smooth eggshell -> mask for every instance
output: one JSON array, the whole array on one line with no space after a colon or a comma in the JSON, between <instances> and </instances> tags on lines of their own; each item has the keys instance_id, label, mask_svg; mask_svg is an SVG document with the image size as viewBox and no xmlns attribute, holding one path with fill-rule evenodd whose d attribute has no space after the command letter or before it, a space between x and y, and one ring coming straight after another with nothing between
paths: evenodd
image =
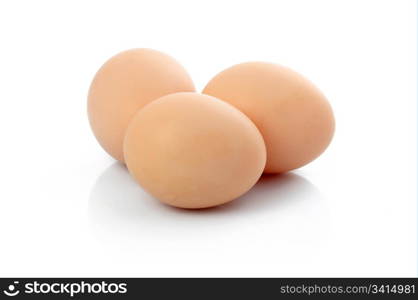
<instances>
[{"instance_id":1,"label":"smooth eggshell","mask_svg":"<svg viewBox=\"0 0 418 300\"><path fill-rule=\"evenodd\" d=\"M132 49L118 54L107 61L96 74L91 84L88 97L88 114L91 127L98 141L107 152L116 159L123 162L123 151L122 147L125 131L133 115L146 104L160 97L171 93L195 90L191 79L183 67L175 60L166 54L150 49Z\"/></svg>"},{"instance_id":2,"label":"smooth eggshell","mask_svg":"<svg viewBox=\"0 0 418 300\"><path fill-rule=\"evenodd\" d=\"M126 164L131 173L144 189L164 203L181 208L204 208L219 205L230 201L245 193L256 183L263 171L266 159L266 152L263 138L254 124L242 113L230 105L211 96L194 93L177 93L162 97L146 106L136 114L128 128L124 142L124 151Z\"/></svg>"},{"instance_id":3,"label":"smooth eggshell","mask_svg":"<svg viewBox=\"0 0 418 300\"><path fill-rule=\"evenodd\" d=\"M233 105L246 114L256 125L262 134L266 144L267 154L266 173L280 173L301 167L318 157L328 146L334 133L334 119L331 107L324 95L311 83L301 75L288 68L276 64L259 62L250 62L233 66L216 75L204 88L203 93L219 98Z\"/></svg>"}]
</instances>

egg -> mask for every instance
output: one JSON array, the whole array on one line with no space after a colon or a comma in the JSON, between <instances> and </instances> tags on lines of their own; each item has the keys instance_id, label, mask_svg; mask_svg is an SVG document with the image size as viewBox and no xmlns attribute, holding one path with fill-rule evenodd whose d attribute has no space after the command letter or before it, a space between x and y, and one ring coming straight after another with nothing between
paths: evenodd
<instances>
[{"instance_id":1,"label":"egg","mask_svg":"<svg viewBox=\"0 0 418 300\"><path fill-rule=\"evenodd\" d=\"M267 154L266 173L279 173L298 168L310 162L319 156L329 145L333 136L335 124L332 108L323 94L309 81L301 75L286 67L271 63L257 62L249 62L233 66L216 75L204 88L203 93L219 98L231 104L243 112L253 121L260 131L266 144Z\"/></svg>"},{"instance_id":2,"label":"egg","mask_svg":"<svg viewBox=\"0 0 418 300\"><path fill-rule=\"evenodd\" d=\"M263 139L259 131L249 118L232 106L211 96L194 93L176 93L159 98L147 105L134 116L127 130L124 142L124 153L125 161L130 172L144 189L164 203L177 207L191 209L205 208L220 205L237 198L249 190L257 181L261 175L265 166L266 158L266 152Z\"/></svg>"},{"instance_id":3,"label":"egg","mask_svg":"<svg viewBox=\"0 0 418 300\"><path fill-rule=\"evenodd\" d=\"M195 91L193 83L186 71L176 60L166 54L150 49L132 49L118 54L108 60L97 72L90 86L88 97L88 113L90 124L96 138L102 147L112 156L123 163L123 140L127 126L134 114L146 104L164 95L177 92L188 92Z\"/></svg>"}]
</instances>

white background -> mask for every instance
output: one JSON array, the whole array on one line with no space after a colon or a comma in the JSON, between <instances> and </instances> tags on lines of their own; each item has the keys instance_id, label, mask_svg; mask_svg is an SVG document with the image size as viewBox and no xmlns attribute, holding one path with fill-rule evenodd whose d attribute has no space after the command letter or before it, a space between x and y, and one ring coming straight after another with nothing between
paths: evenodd
<instances>
[{"instance_id":1,"label":"white background","mask_svg":"<svg viewBox=\"0 0 418 300\"><path fill-rule=\"evenodd\" d=\"M416 140L417 134L416 77L416 0L340 1L276 1L153 1L2 1L0 5L0 266L1 276L417 276L417 261ZM126 169L112 160L98 145L89 128L86 112L86 95L91 79L102 63L117 52L134 47L154 48L172 55L188 69L199 90L219 71L236 63L252 60L272 61L289 66L305 75L320 87L329 99L335 111L337 126L334 142L320 159L288 175L265 178L245 196L228 205L204 211L185 211L164 206L144 193L129 176Z\"/></svg>"}]
</instances>

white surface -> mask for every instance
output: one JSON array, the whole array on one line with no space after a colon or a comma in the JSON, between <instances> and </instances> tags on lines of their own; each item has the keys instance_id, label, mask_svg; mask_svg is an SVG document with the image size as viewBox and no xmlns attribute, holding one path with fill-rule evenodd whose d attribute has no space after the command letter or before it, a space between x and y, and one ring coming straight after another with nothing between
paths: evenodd
<instances>
[{"instance_id":1,"label":"white surface","mask_svg":"<svg viewBox=\"0 0 418 300\"><path fill-rule=\"evenodd\" d=\"M0 125L1 139L0 238L0 276L415 276L417 269L416 112L416 1L320 1L155 1L3 1L0 5ZM150 47L166 52L177 58L190 72L200 90L213 75L232 64L250 60L265 60L287 65L304 74L319 86L329 98L334 108L337 122L336 136L331 146L320 159L294 173L265 179L243 198L221 208L195 212L173 209L162 205L144 193L128 175L126 170L111 159L99 147L89 129L86 113L86 94L93 75L105 60L119 51L135 47Z\"/></svg>"}]
</instances>

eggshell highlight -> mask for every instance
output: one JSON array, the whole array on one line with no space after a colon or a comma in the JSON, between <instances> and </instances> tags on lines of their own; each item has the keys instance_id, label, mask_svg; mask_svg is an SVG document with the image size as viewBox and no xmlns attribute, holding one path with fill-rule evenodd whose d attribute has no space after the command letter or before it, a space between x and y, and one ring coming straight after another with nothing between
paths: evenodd
<instances>
[{"instance_id":1,"label":"eggshell highlight","mask_svg":"<svg viewBox=\"0 0 418 300\"><path fill-rule=\"evenodd\" d=\"M254 124L242 113L230 105L211 96L194 93L177 93L162 97L146 106L136 114L128 128L124 142L125 161L130 172L143 188L164 203L177 207L192 209L212 207L228 202L240 196L246 192L257 182L263 171L266 160L266 152L263 138Z\"/></svg>"}]
</instances>

